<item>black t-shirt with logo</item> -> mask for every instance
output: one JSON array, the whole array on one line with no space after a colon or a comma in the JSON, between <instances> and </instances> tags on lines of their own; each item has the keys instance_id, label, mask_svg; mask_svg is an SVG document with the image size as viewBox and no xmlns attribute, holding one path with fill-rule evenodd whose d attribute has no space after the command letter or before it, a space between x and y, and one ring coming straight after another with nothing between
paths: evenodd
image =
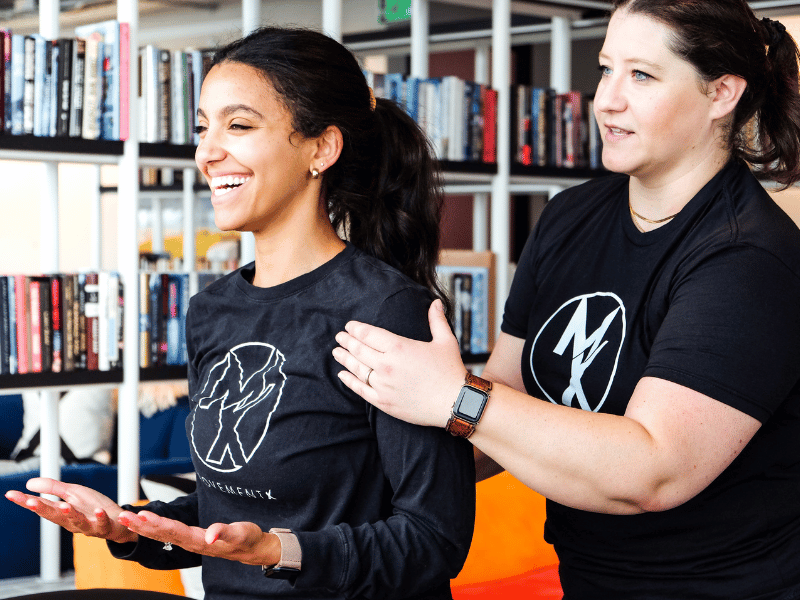
<instances>
[{"instance_id":1,"label":"black t-shirt with logo","mask_svg":"<svg viewBox=\"0 0 800 600\"><path fill-rule=\"evenodd\" d=\"M667 511L631 516L606 515L575 510L549 500L545 537L555 545L561 564L562 583L567 599L628 598L774 598L777 590L800 583L800 231L763 190L746 166L734 160L715 176L672 221L646 234L634 227L628 208L628 176L614 175L568 189L550 202L525 246L505 309L502 331L525 340L521 369L527 392L537 398L578 409L623 415L638 380L644 376L663 378L702 393L760 420L762 426L737 459L701 493L683 505ZM626 477L622 471L608 473L608 477Z\"/></svg>"},{"instance_id":2,"label":"black t-shirt with logo","mask_svg":"<svg viewBox=\"0 0 800 600\"><path fill-rule=\"evenodd\" d=\"M394 269L349 245L335 258L310 273L270 289L252 286L253 264L220 279L191 299L187 322L191 411L186 426L197 476L197 493L168 504L153 503L147 509L203 528L217 522L251 521L264 528L288 527L297 534L303 554L301 573L295 583L262 577L260 567L215 558L202 558L204 588L208 600L240 598L450 598L449 580L459 573L470 547L475 515L474 467L471 444L438 428L410 425L384 414L347 389L336 376L342 368L332 357L336 335L350 319L375 324L407 337L431 340L427 314L431 295ZM109 544L117 556L138 561L151 568L173 568L199 564L200 558L176 547L168 553L152 540L141 540L135 549Z\"/></svg>"}]
</instances>

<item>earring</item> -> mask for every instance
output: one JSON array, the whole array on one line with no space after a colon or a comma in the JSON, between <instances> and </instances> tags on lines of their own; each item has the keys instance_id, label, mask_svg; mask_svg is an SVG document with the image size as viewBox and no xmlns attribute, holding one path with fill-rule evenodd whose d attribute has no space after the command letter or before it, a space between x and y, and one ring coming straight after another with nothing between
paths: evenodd
<instances>
[{"instance_id":1,"label":"earring","mask_svg":"<svg viewBox=\"0 0 800 600\"><path fill-rule=\"evenodd\" d=\"M312 168L311 170L311 174L313 179L318 179L320 174L319 170L315 168Z\"/></svg>"}]
</instances>

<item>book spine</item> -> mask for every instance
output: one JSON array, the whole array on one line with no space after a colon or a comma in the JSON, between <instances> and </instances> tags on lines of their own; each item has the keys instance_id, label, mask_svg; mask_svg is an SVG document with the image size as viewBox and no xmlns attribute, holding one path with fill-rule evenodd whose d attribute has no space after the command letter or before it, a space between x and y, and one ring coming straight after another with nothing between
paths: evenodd
<instances>
[{"instance_id":1,"label":"book spine","mask_svg":"<svg viewBox=\"0 0 800 600\"><path fill-rule=\"evenodd\" d=\"M56 274L51 277L51 305L52 327L52 359L51 372L62 372L63 351L62 338L62 281L61 276Z\"/></svg>"},{"instance_id":2,"label":"book spine","mask_svg":"<svg viewBox=\"0 0 800 600\"><path fill-rule=\"evenodd\" d=\"M488 275L488 270L472 273L472 334L470 347L473 354L488 352L488 287L487 283Z\"/></svg>"},{"instance_id":3,"label":"book spine","mask_svg":"<svg viewBox=\"0 0 800 600\"><path fill-rule=\"evenodd\" d=\"M58 78L58 71L60 59L60 48L57 40L49 42L50 52L50 67L48 73L48 88L49 108L47 116L47 135L50 137L55 137L57 131L60 101L60 92Z\"/></svg>"},{"instance_id":4,"label":"book spine","mask_svg":"<svg viewBox=\"0 0 800 600\"><path fill-rule=\"evenodd\" d=\"M84 84L83 107L83 119L81 136L86 139L100 139L100 127L102 92L101 73L100 69L102 65L99 61L103 55L102 44L102 36L98 33L94 33L85 39Z\"/></svg>"},{"instance_id":5,"label":"book spine","mask_svg":"<svg viewBox=\"0 0 800 600\"><path fill-rule=\"evenodd\" d=\"M145 368L151 366L150 335L151 328L150 319L150 277L149 273L140 273L139 295L139 366Z\"/></svg>"},{"instance_id":6,"label":"book spine","mask_svg":"<svg viewBox=\"0 0 800 600\"><path fill-rule=\"evenodd\" d=\"M25 36L24 72L23 115L23 128L22 133L32 135L34 132L34 126L35 72L36 39L32 36Z\"/></svg>"},{"instance_id":7,"label":"book spine","mask_svg":"<svg viewBox=\"0 0 800 600\"><path fill-rule=\"evenodd\" d=\"M9 374L15 374L18 372L17 349L16 305L15 278L12 276L8 276L8 295L9 317Z\"/></svg>"},{"instance_id":8,"label":"book spine","mask_svg":"<svg viewBox=\"0 0 800 600\"><path fill-rule=\"evenodd\" d=\"M48 54L49 45L45 39L39 35L34 35L35 44L34 47L34 74L33 109L33 135L40 136L46 135L45 130L47 126L45 119L46 110L49 110L49 98L45 91L48 91L47 71L49 67L49 61L50 57Z\"/></svg>"},{"instance_id":9,"label":"book spine","mask_svg":"<svg viewBox=\"0 0 800 600\"><path fill-rule=\"evenodd\" d=\"M77 276L76 295L76 304L75 309L77 317L75 327L77 346L76 344L77 359L76 366L81 369L87 369L87 322L85 309L86 303L86 292L85 288L86 282L86 277L84 273Z\"/></svg>"},{"instance_id":10,"label":"book spine","mask_svg":"<svg viewBox=\"0 0 800 600\"><path fill-rule=\"evenodd\" d=\"M128 22L121 22L119 25L119 129L119 139L124 141L128 139L129 135L130 78L130 27Z\"/></svg>"},{"instance_id":11,"label":"book spine","mask_svg":"<svg viewBox=\"0 0 800 600\"><path fill-rule=\"evenodd\" d=\"M180 342L180 353L179 364L188 364L188 354L186 334L186 318L188 309L190 292L190 277L188 273L183 273L179 275L180 279L180 320L179 324Z\"/></svg>"},{"instance_id":12,"label":"book spine","mask_svg":"<svg viewBox=\"0 0 800 600\"><path fill-rule=\"evenodd\" d=\"M117 369L120 365L120 353L119 334L121 330L120 323L121 316L120 295L120 278L118 273L109 273L108 298L108 313L109 317L108 336L108 361L110 369Z\"/></svg>"},{"instance_id":13,"label":"book spine","mask_svg":"<svg viewBox=\"0 0 800 600\"><path fill-rule=\"evenodd\" d=\"M37 373L42 371L42 344L41 305L39 281L32 278L28 280L29 297L30 337L30 372Z\"/></svg>"},{"instance_id":14,"label":"book spine","mask_svg":"<svg viewBox=\"0 0 800 600\"><path fill-rule=\"evenodd\" d=\"M62 281L62 308L63 370L67 372L75 371L75 367L74 354L75 356L73 329L74 329L74 314L73 310L74 294L74 278L71 274L66 274L61 277Z\"/></svg>"},{"instance_id":15,"label":"book spine","mask_svg":"<svg viewBox=\"0 0 800 600\"><path fill-rule=\"evenodd\" d=\"M72 80L73 46L73 40L63 38L58 40L59 56L56 91L57 91L58 104L55 135L61 137L69 136L71 104Z\"/></svg>"},{"instance_id":16,"label":"book spine","mask_svg":"<svg viewBox=\"0 0 800 600\"><path fill-rule=\"evenodd\" d=\"M177 274L170 274L168 277L168 301L167 334L166 364L171 365L175 365L180 364L180 338L179 285L180 283Z\"/></svg>"},{"instance_id":17,"label":"book spine","mask_svg":"<svg viewBox=\"0 0 800 600\"><path fill-rule=\"evenodd\" d=\"M11 127L10 115L11 103L10 93L11 89L11 31L0 28L0 39L2 40L3 54L2 64L0 64L0 69L2 85L2 100L0 100L0 131L4 131L10 133Z\"/></svg>"},{"instance_id":18,"label":"book spine","mask_svg":"<svg viewBox=\"0 0 800 600\"><path fill-rule=\"evenodd\" d=\"M10 334L9 332L10 326L8 287L8 276L0 276L0 374L9 374Z\"/></svg>"},{"instance_id":19,"label":"book spine","mask_svg":"<svg viewBox=\"0 0 800 600\"><path fill-rule=\"evenodd\" d=\"M25 36L18 34L12 34L12 52L11 63L12 67L11 82L11 133L15 135L22 135L24 131L23 119L24 109L25 67Z\"/></svg>"},{"instance_id":20,"label":"book spine","mask_svg":"<svg viewBox=\"0 0 800 600\"><path fill-rule=\"evenodd\" d=\"M462 336L460 340L460 345L461 351L467 353L471 351L472 328L471 326L472 320L472 278L470 274L462 273L460 276L460 297L459 304L462 314Z\"/></svg>"},{"instance_id":21,"label":"book spine","mask_svg":"<svg viewBox=\"0 0 800 600\"><path fill-rule=\"evenodd\" d=\"M497 91L487 87L484 102L484 124L483 161L486 163L495 163L497 159L496 147L497 141L496 131L497 125Z\"/></svg>"},{"instance_id":22,"label":"book spine","mask_svg":"<svg viewBox=\"0 0 800 600\"><path fill-rule=\"evenodd\" d=\"M22 275L17 275L15 278L15 299L17 340L18 373L23 374L29 372L29 349L28 336L29 330L28 311L29 309L27 277Z\"/></svg>"},{"instance_id":23,"label":"book spine","mask_svg":"<svg viewBox=\"0 0 800 600\"><path fill-rule=\"evenodd\" d=\"M171 129L171 110L172 106L171 93L171 54L169 50L160 50L158 54L158 96L159 100L158 113L159 117L158 124L158 142L169 142Z\"/></svg>"},{"instance_id":24,"label":"book spine","mask_svg":"<svg viewBox=\"0 0 800 600\"><path fill-rule=\"evenodd\" d=\"M98 272L97 295L97 334L96 341L98 370L105 371L110 370L109 353L109 323L110 319L109 312L109 276L108 272Z\"/></svg>"},{"instance_id":25,"label":"book spine","mask_svg":"<svg viewBox=\"0 0 800 600\"><path fill-rule=\"evenodd\" d=\"M83 124L83 111L85 64L85 40L78 38L73 41L71 99L69 126L69 137L81 137Z\"/></svg>"},{"instance_id":26,"label":"book spine","mask_svg":"<svg viewBox=\"0 0 800 600\"><path fill-rule=\"evenodd\" d=\"M98 273L86 273L84 288L85 298L84 308L86 321L86 368L90 370L98 370L99 320Z\"/></svg>"}]
</instances>

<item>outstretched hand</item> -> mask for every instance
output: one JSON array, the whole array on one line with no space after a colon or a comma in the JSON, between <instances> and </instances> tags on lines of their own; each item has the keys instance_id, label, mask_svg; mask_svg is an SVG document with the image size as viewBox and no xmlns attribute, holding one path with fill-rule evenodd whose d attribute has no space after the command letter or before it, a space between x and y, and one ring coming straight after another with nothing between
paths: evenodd
<instances>
[{"instance_id":1,"label":"outstretched hand","mask_svg":"<svg viewBox=\"0 0 800 600\"><path fill-rule=\"evenodd\" d=\"M7 499L72 532L122 543L137 541L139 535L177 546L194 553L223 558L249 564L276 564L280 559L280 542L276 535L263 532L260 527L252 523L213 524L207 529L189 526L177 521L159 516L146 510L136 513L126 510L104 495L87 487L39 477L27 481L27 489L33 492L57 496L62 500L54 500L13 490L6 493Z\"/></svg>"},{"instance_id":2,"label":"outstretched hand","mask_svg":"<svg viewBox=\"0 0 800 600\"><path fill-rule=\"evenodd\" d=\"M458 343L450 328L443 311L441 301L437 300L432 303L428 314L432 338L432 342L421 342L401 337L378 327L354 321L347 323L345 331L337 334L336 341L341 345L333 350L334 358L347 369L340 372L339 377L346 386L379 409L401 420L421 425L444 427L449 419L452 407L463 384L466 370L461 359Z\"/></svg>"},{"instance_id":3,"label":"outstretched hand","mask_svg":"<svg viewBox=\"0 0 800 600\"><path fill-rule=\"evenodd\" d=\"M138 536L116 520L123 509L106 496L90 488L75 484L71 484L47 478L37 477L29 480L26 486L29 491L56 496L62 500L54 500L13 490L6 493L7 499L74 533L82 533L88 536L97 537L121 543L135 541Z\"/></svg>"},{"instance_id":4,"label":"outstretched hand","mask_svg":"<svg viewBox=\"0 0 800 600\"><path fill-rule=\"evenodd\" d=\"M178 521L159 516L154 513L144 510L137 513L122 511L118 521L139 535L183 548L190 552L255 565L264 565L275 564L280 560L281 546L277 536L264 532L258 525L248 522L237 522L229 524L215 523L206 529L187 525Z\"/></svg>"}]
</instances>

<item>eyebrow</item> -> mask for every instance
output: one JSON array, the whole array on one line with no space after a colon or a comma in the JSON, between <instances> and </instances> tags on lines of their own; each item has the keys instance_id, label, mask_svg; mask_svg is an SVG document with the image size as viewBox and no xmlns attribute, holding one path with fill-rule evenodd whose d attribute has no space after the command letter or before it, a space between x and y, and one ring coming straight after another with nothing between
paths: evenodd
<instances>
[{"instance_id":1,"label":"eyebrow","mask_svg":"<svg viewBox=\"0 0 800 600\"><path fill-rule=\"evenodd\" d=\"M652 70L663 71L663 67L660 65L651 61L641 58L635 57L625 61L627 62L645 66ZM609 57L602 52L598 54L600 59L609 59Z\"/></svg>"},{"instance_id":2,"label":"eyebrow","mask_svg":"<svg viewBox=\"0 0 800 600\"><path fill-rule=\"evenodd\" d=\"M251 107L245 104L231 104L233 105L228 105L222 108L219 112L220 117L227 117L238 112L244 112L252 115L258 118L263 118L263 115ZM207 118L203 110L199 108L197 110L197 116Z\"/></svg>"}]
</instances>

